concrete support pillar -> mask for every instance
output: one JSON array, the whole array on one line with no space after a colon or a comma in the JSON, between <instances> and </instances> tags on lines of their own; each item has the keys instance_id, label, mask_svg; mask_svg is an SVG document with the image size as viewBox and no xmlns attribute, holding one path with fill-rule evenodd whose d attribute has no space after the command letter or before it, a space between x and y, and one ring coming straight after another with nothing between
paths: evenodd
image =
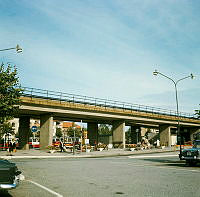
<instances>
[{"instance_id":1,"label":"concrete support pillar","mask_svg":"<svg viewBox=\"0 0 200 197\"><path fill-rule=\"evenodd\" d=\"M198 133L200 130L198 127L191 127L190 129L189 127L190 136L190 140L193 141L194 139L194 134Z\"/></svg>"},{"instance_id":2,"label":"concrete support pillar","mask_svg":"<svg viewBox=\"0 0 200 197\"><path fill-rule=\"evenodd\" d=\"M141 133L140 126L131 126L131 143L133 144L137 144L140 140L141 142Z\"/></svg>"},{"instance_id":3,"label":"concrete support pillar","mask_svg":"<svg viewBox=\"0 0 200 197\"><path fill-rule=\"evenodd\" d=\"M19 148L21 149L28 150L29 148L29 143L28 145L29 140L30 128L30 117L26 116L24 117L20 117L19 120L19 130L18 128L19 136Z\"/></svg>"},{"instance_id":4,"label":"concrete support pillar","mask_svg":"<svg viewBox=\"0 0 200 197\"><path fill-rule=\"evenodd\" d=\"M170 146L172 145L171 138L170 126L168 125L161 125L159 126L160 136L160 145L163 146Z\"/></svg>"},{"instance_id":5,"label":"concrete support pillar","mask_svg":"<svg viewBox=\"0 0 200 197\"><path fill-rule=\"evenodd\" d=\"M109 144L113 144L113 138L112 140L113 136L109 136Z\"/></svg>"},{"instance_id":6,"label":"concrete support pillar","mask_svg":"<svg viewBox=\"0 0 200 197\"><path fill-rule=\"evenodd\" d=\"M114 120L112 129L113 133L113 144L114 148L116 148L120 147L125 148L125 122L123 121L115 121Z\"/></svg>"},{"instance_id":7,"label":"concrete support pillar","mask_svg":"<svg viewBox=\"0 0 200 197\"><path fill-rule=\"evenodd\" d=\"M93 146L98 144L98 123L94 122L89 122L91 123L87 123L88 138L89 140L90 145L91 145Z\"/></svg>"},{"instance_id":8,"label":"concrete support pillar","mask_svg":"<svg viewBox=\"0 0 200 197\"><path fill-rule=\"evenodd\" d=\"M49 146L52 145L53 135L53 117L50 115L44 115L40 117L40 149L46 149L48 145Z\"/></svg>"}]
</instances>

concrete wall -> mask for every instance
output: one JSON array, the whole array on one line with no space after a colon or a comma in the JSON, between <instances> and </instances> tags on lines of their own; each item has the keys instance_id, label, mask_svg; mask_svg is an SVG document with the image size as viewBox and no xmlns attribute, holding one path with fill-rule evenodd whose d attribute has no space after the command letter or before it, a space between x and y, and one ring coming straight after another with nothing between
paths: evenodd
<instances>
[{"instance_id":1,"label":"concrete wall","mask_svg":"<svg viewBox=\"0 0 200 197\"><path fill-rule=\"evenodd\" d=\"M12 125L12 127L14 131L15 135L18 131L19 129L19 118L15 118L9 121Z\"/></svg>"},{"instance_id":2,"label":"concrete wall","mask_svg":"<svg viewBox=\"0 0 200 197\"><path fill-rule=\"evenodd\" d=\"M141 127L141 137L144 137L148 130L148 128Z\"/></svg>"}]
</instances>

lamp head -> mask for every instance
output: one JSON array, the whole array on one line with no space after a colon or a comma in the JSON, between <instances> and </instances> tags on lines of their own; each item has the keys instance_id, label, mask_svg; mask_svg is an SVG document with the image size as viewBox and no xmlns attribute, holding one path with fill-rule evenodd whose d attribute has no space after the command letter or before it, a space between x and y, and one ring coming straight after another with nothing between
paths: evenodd
<instances>
[{"instance_id":1,"label":"lamp head","mask_svg":"<svg viewBox=\"0 0 200 197\"><path fill-rule=\"evenodd\" d=\"M153 75L157 76L159 72L156 70L153 72Z\"/></svg>"},{"instance_id":2,"label":"lamp head","mask_svg":"<svg viewBox=\"0 0 200 197\"><path fill-rule=\"evenodd\" d=\"M22 48L17 44L16 49L17 53L21 53L22 52Z\"/></svg>"},{"instance_id":3,"label":"lamp head","mask_svg":"<svg viewBox=\"0 0 200 197\"><path fill-rule=\"evenodd\" d=\"M191 73L190 75L191 79L194 79L194 75Z\"/></svg>"}]
</instances>

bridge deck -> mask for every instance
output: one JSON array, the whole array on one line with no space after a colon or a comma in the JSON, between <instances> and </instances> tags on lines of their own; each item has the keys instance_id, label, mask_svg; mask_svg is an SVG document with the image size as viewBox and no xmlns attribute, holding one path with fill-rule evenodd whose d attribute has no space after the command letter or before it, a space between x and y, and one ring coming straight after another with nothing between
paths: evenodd
<instances>
[{"instance_id":1,"label":"bridge deck","mask_svg":"<svg viewBox=\"0 0 200 197\"><path fill-rule=\"evenodd\" d=\"M21 99L22 105L30 105L49 106L55 108L55 107L60 108L71 109L76 110L98 112L117 114L121 114L129 116L135 116L148 118L155 119L160 119L174 121L178 121L178 119L183 122L187 122L200 124L200 120L195 118L187 117L182 116L178 117L175 115L170 114L166 114L153 111L152 112L141 110L136 109L132 109L125 107L117 107L113 106L94 103L78 102L68 101L49 98L32 97L26 96L22 96Z\"/></svg>"}]
</instances>

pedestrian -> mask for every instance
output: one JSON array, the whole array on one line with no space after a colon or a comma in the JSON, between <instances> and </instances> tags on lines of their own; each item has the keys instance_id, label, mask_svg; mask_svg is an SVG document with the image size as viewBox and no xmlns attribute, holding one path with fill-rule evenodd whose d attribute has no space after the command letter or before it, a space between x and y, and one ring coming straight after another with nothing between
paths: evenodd
<instances>
[{"instance_id":1,"label":"pedestrian","mask_svg":"<svg viewBox=\"0 0 200 197\"><path fill-rule=\"evenodd\" d=\"M14 141L12 140L9 144L9 151L11 157L13 152L13 151L16 147L16 145Z\"/></svg>"},{"instance_id":2,"label":"pedestrian","mask_svg":"<svg viewBox=\"0 0 200 197\"><path fill-rule=\"evenodd\" d=\"M13 146L12 144L13 148L13 152L16 152L16 143L17 142L13 141Z\"/></svg>"},{"instance_id":3,"label":"pedestrian","mask_svg":"<svg viewBox=\"0 0 200 197\"><path fill-rule=\"evenodd\" d=\"M64 152L64 145L61 139L60 144L60 151L63 152Z\"/></svg>"}]
</instances>

